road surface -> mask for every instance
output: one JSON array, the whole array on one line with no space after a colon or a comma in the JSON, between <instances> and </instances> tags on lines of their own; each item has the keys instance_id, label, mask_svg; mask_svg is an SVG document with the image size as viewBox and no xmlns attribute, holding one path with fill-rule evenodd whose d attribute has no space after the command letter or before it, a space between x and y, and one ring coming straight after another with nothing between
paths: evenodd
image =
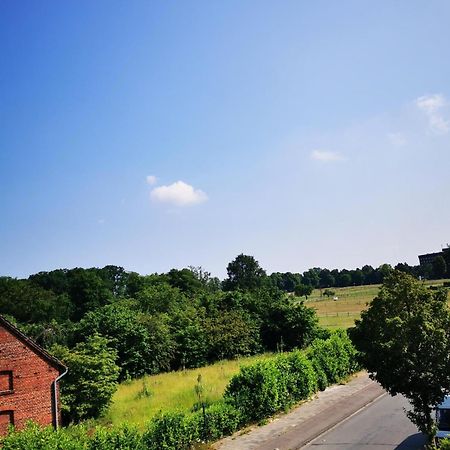
<instances>
[{"instance_id":1,"label":"road surface","mask_svg":"<svg viewBox=\"0 0 450 450\"><path fill-rule=\"evenodd\" d=\"M407 418L403 410L408 404L402 396L392 398L376 383L370 380L365 372L360 372L346 385L334 385L319 393L314 399L299 406L287 414L278 416L268 424L260 427L251 427L215 443L212 448L216 450L295 450L299 449L312 450L352 450L356 449L371 450L405 450L420 449L424 440Z\"/></svg>"},{"instance_id":2,"label":"road surface","mask_svg":"<svg viewBox=\"0 0 450 450\"><path fill-rule=\"evenodd\" d=\"M402 450L420 450L425 442L423 435L419 434L416 428L405 415L403 408L409 408L408 402L401 396L392 397L388 395L384 395L354 415L332 429L315 439L309 444L303 447L304 450L354 450L358 449L371 450L389 449Z\"/></svg>"}]
</instances>

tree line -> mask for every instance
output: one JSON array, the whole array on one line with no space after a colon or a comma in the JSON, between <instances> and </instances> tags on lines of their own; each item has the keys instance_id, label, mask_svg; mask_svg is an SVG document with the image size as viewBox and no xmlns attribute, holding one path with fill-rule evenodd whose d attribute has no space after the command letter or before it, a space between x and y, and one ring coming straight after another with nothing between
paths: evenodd
<instances>
[{"instance_id":1,"label":"tree line","mask_svg":"<svg viewBox=\"0 0 450 450\"><path fill-rule=\"evenodd\" d=\"M100 415L108 405L118 381L166 371L197 367L219 360L269 351L303 348L317 338L327 337L327 332L319 327L315 312L293 296L287 296L285 292L294 292L299 296L307 296L313 288L376 283L382 282L393 270L388 264L375 269L369 266L350 271L313 268L303 273L273 273L268 275L253 256L240 254L227 265L227 279L221 281L200 267L174 269L162 274L140 275L112 265L101 268L89 268L61 269L33 274L26 280L0 276L0 312L14 322L27 334L69 366L70 370L62 385L64 414L67 420L76 421ZM402 265L396 268L405 272L410 271L410 266Z\"/></svg>"}]
</instances>

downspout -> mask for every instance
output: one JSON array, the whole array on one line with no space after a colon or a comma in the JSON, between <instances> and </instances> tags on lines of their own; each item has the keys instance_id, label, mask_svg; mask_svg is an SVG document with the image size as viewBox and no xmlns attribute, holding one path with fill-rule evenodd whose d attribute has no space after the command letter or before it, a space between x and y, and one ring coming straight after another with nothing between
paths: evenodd
<instances>
[{"instance_id":1,"label":"downspout","mask_svg":"<svg viewBox=\"0 0 450 450\"><path fill-rule=\"evenodd\" d=\"M68 368L66 368L64 372L55 379L54 384L54 401L55 421L55 429L58 429L59 424L58 422L59 414L58 405L57 388L57 384L61 378L65 376L68 372Z\"/></svg>"}]
</instances>

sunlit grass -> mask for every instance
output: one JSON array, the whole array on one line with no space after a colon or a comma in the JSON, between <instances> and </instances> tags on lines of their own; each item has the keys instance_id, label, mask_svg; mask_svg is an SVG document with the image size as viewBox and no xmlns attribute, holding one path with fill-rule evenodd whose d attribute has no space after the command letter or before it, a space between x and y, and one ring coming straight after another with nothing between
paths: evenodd
<instances>
[{"instance_id":1,"label":"sunlit grass","mask_svg":"<svg viewBox=\"0 0 450 450\"><path fill-rule=\"evenodd\" d=\"M204 397L207 401L212 402L219 400L222 396L226 386L233 375L237 373L242 365L250 364L256 361L270 358L270 353L228 361L222 361L212 365L200 368L159 374L142 378L121 384L113 398L113 402L107 414L101 421L115 425L126 422L142 427L155 415L160 411L176 410L189 411L197 401L195 386L200 373L204 391ZM146 388L148 395L142 395Z\"/></svg>"}]
</instances>

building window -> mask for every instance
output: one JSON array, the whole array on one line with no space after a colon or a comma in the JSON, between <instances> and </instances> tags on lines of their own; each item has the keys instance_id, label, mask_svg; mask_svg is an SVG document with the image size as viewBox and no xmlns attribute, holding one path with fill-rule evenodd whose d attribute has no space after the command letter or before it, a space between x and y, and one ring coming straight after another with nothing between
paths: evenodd
<instances>
[{"instance_id":1,"label":"building window","mask_svg":"<svg viewBox=\"0 0 450 450\"><path fill-rule=\"evenodd\" d=\"M0 371L0 395L4 394L8 394L13 392L13 372L11 371Z\"/></svg>"},{"instance_id":2,"label":"building window","mask_svg":"<svg viewBox=\"0 0 450 450\"><path fill-rule=\"evenodd\" d=\"M0 436L6 434L10 426L10 425L14 425L14 411L10 410L5 410L7 411L0 411Z\"/></svg>"}]
</instances>

